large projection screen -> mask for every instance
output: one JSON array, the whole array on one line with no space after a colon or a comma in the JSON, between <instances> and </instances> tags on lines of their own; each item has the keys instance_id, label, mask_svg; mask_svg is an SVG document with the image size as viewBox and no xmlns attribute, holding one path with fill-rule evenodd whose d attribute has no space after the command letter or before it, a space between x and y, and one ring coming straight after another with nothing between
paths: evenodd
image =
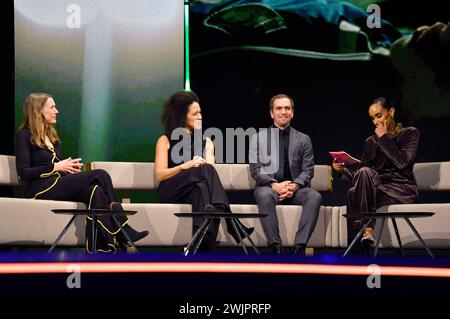
<instances>
[{"instance_id":1,"label":"large projection screen","mask_svg":"<svg viewBox=\"0 0 450 319\"><path fill-rule=\"evenodd\" d=\"M177 0L76 0L14 0L15 33L15 101L16 127L20 124L24 99L32 92L45 92L54 96L59 112L57 129L61 137L64 155L82 157L84 162L109 160L122 161L153 161L155 141L162 132L159 115L162 103L172 92L184 88L184 56L183 1Z\"/></svg>"}]
</instances>

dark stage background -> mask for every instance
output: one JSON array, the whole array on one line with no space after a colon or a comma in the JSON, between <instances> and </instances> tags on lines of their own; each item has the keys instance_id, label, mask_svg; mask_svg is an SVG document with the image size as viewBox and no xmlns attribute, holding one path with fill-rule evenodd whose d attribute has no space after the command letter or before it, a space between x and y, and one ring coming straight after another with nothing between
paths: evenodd
<instances>
[{"instance_id":1,"label":"dark stage background","mask_svg":"<svg viewBox=\"0 0 450 319\"><path fill-rule=\"evenodd\" d=\"M410 34L420 25L433 25L436 21L449 22L450 15L441 2L433 1L417 6L405 1L263 1L241 1L225 1L218 5L194 3L191 7L191 86L200 96L206 127L219 127L223 130L227 127L259 128L271 125L268 102L274 94L285 93L293 97L295 104L293 126L311 137L313 144L316 164L332 164L328 152L332 150L346 150L357 158L361 155L364 139L375 132L367 113L372 100L379 96L386 96L396 101L396 119L406 126L415 125L421 132L421 139L416 162L448 161L450 157L450 141L445 137L450 135L450 90L444 90L438 98L424 86L418 90L392 62L389 53L392 43L404 36ZM345 204L345 193L349 184L340 180L334 175L334 192L324 194L324 204ZM380 29L368 29L365 24L368 14L365 9L369 3L378 3L383 21ZM343 20L350 21L362 30L355 37L353 46L349 45L338 24ZM448 201L448 194L432 194L422 193L422 201ZM425 79L412 79L416 82L435 82ZM248 12L260 10L258 18ZM237 194L233 200L240 201Z\"/></svg>"},{"instance_id":2,"label":"dark stage background","mask_svg":"<svg viewBox=\"0 0 450 319\"><path fill-rule=\"evenodd\" d=\"M450 161L450 102L449 93L438 103L435 96L430 96L427 103L416 106L405 91L414 91L391 61L390 57L377 52L388 52L393 42L402 35L409 34L417 27L424 24L430 25L439 20L447 24L450 18L443 1L428 1L420 6L412 4L408 1L346 1L344 12L330 2L323 7L308 7L312 12L300 7L305 3L309 5L315 1L299 1L282 9L272 4L284 1L254 1L263 4L258 20L248 16L245 5L249 1L210 1L206 4L199 1L191 1L190 22L190 86L200 97L205 127L232 128L266 127L271 124L268 109L268 102L271 96L282 92L292 96L296 104L293 126L312 137L316 164L330 164L329 150L345 150L357 157L361 154L364 139L374 132L367 114L368 105L376 96L388 96L397 101L399 118L405 125L414 125L422 131L417 162ZM0 1L3 46L2 65L3 100L1 104L2 115L0 119L1 141L0 154L14 154L15 110L23 101L14 101L14 1ZM343 45L343 39L335 20L336 13L347 15L346 19L359 26L363 32L356 35L353 49ZM366 20L360 17L369 3L377 3L381 9L381 18L388 23L380 30L368 30L364 26ZM146 139L146 143L136 141L136 145L154 148L150 143L162 133L157 110L152 113L151 139L146 131L135 135L137 139ZM348 185L335 178L333 193L324 194L324 204L345 204L345 192ZM135 149L136 158L121 158L121 151L108 158L104 153L102 160L154 160L153 149ZM421 201L448 201L448 194L423 194ZM250 194L230 194L232 201L245 202L252 198ZM155 89L145 86L139 89L147 92ZM1 188L2 194L10 194L11 190ZM419 96L427 96L428 92L415 92ZM183 86L179 82L169 90ZM342 59L340 54L351 54ZM127 99L122 91L121 99Z\"/></svg>"}]
</instances>

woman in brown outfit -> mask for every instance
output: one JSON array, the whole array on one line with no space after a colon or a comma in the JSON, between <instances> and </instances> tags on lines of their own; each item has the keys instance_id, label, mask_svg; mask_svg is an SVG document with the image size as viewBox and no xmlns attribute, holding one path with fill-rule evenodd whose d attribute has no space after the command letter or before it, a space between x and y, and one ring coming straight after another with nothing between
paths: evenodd
<instances>
[{"instance_id":1,"label":"woman in brown outfit","mask_svg":"<svg viewBox=\"0 0 450 319\"><path fill-rule=\"evenodd\" d=\"M370 106L368 111L375 128L374 134L366 139L363 153L361 157L361 163L354 167L345 167L345 164L333 161L333 167L341 177L352 182L352 186L347 193L348 201L347 212L351 214L370 212L375 212L377 208L387 205L413 203L418 200L418 190L413 171L420 134L419 130L413 127L403 128L400 123L396 123L394 119L395 109L391 103L383 96L374 100ZM363 219L348 220L348 242L352 240L361 226L365 223ZM366 227L362 240L362 244L372 244L374 240L374 222Z\"/></svg>"}]
</instances>

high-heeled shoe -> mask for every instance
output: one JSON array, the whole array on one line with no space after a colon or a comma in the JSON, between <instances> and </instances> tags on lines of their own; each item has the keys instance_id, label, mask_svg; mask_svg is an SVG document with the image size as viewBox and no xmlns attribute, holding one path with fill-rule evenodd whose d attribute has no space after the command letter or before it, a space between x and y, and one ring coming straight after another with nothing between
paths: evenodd
<instances>
[{"instance_id":1,"label":"high-heeled shoe","mask_svg":"<svg viewBox=\"0 0 450 319\"><path fill-rule=\"evenodd\" d=\"M236 221L238 225L236 225L237 228L242 239L249 237L254 231L254 227L247 227L241 223L239 219L235 218L234 220ZM225 212L227 211L225 206L221 205L214 205L208 204L204 206L204 211L209 213L216 212ZM234 230L234 228L232 224L231 223L231 219L227 218L226 217L227 231L239 245L241 242L238 235ZM245 231L245 234L244 232L241 228L242 227ZM238 226L239 224L241 227Z\"/></svg>"},{"instance_id":2,"label":"high-heeled shoe","mask_svg":"<svg viewBox=\"0 0 450 319\"><path fill-rule=\"evenodd\" d=\"M108 206L109 209L115 211L124 211L124 210L120 202L111 202Z\"/></svg>"},{"instance_id":3,"label":"high-heeled shoe","mask_svg":"<svg viewBox=\"0 0 450 319\"><path fill-rule=\"evenodd\" d=\"M374 234L374 229L371 227L366 227L363 234L361 241L362 244L370 246L371 245L375 243Z\"/></svg>"},{"instance_id":4,"label":"high-heeled shoe","mask_svg":"<svg viewBox=\"0 0 450 319\"><path fill-rule=\"evenodd\" d=\"M149 231L146 230L142 231L137 231L127 224L123 226L124 231L125 230L129 237L133 242L133 243L138 241L144 238L148 235L149 235ZM120 232L116 234L116 239L119 245L124 246L125 246L129 244L127 239L123 233L121 232Z\"/></svg>"},{"instance_id":5,"label":"high-heeled shoe","mask_svg":"<svg viewBox=\"0 0 450 319\"><path fill-rule=\"evenodd\" d=\"M236 225L237 228L239 232L240 238L244 239L250 236L254 231L254 227L247 227L241 223L240 219L234 218L235 221L240 227ZM233 238L239 245L241 242L238 235L235 231L232 224L231 225L231 220L227 218L226 221L227 227L227 231ZM245 234L244 232L241 228L245 229Z\"/></svg>"}]
</instances>

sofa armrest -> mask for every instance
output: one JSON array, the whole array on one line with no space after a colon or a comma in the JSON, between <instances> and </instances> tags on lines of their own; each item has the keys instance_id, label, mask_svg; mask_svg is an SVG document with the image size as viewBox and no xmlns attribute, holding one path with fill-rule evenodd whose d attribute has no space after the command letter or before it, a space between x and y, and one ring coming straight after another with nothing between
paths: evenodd
<instances>
[{"instance_id":1,"label":"sofa armrest","mask_svg":"<svg viewBox=\"0 0 450 319\"><path fill-rule=\"evenodd\" d=\"M440 190L438 191L450 190L450 162L431 162L427 163L416 163L414 166L414 173L418 186L419 190Z\"/></svg>"},{"instance_id":2,"label":"sofa armrest","mask_svg":"<svg viewBox=\"0 0 450 319\"><path fill-rule=\"evenodd\" d=\"M16 166L15 161L15 156L5 155L0 155L0 185L16 186L21 184L20 183L17 174Z\"/></svg>"}]
</instances>

